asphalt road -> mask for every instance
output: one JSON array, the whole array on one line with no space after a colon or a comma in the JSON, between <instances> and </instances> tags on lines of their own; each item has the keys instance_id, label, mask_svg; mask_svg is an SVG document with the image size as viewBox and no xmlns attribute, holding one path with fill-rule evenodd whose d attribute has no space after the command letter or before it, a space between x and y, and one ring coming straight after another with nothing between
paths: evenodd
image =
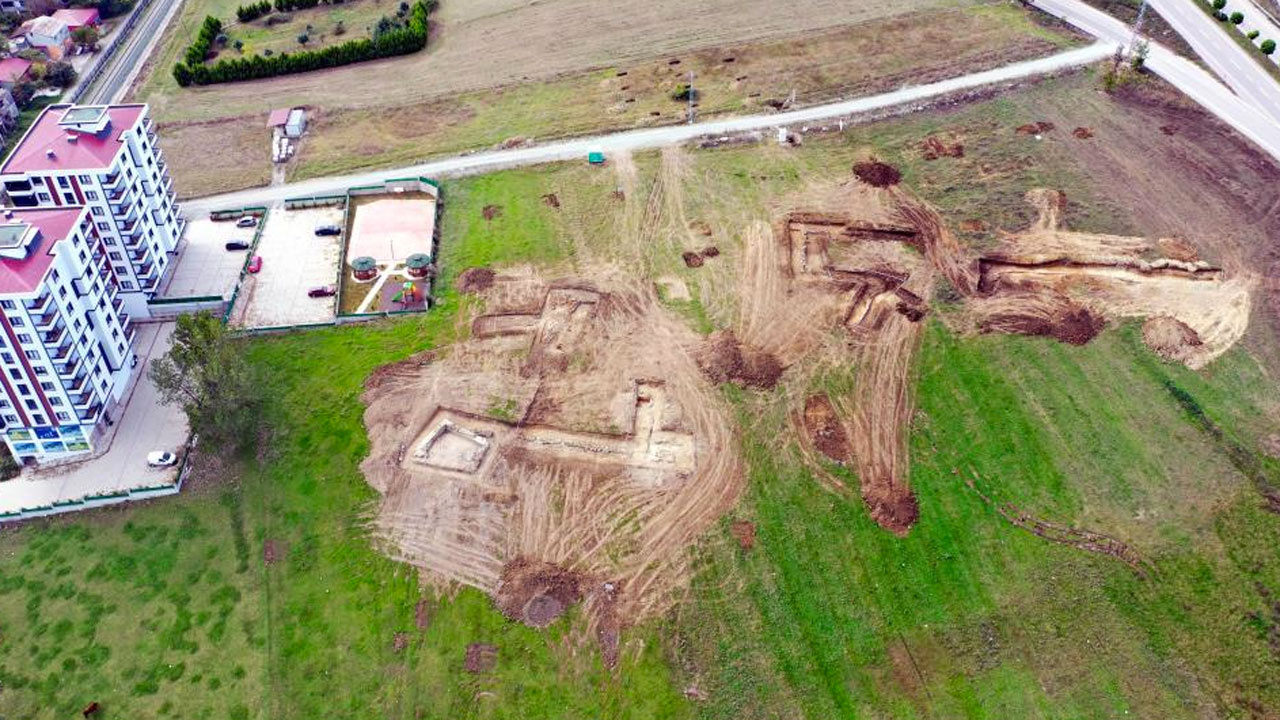
<instances>
[{"instance_id":1,"label":"asphalt road","mask_svg":"<svg viewBox=\"0 0 1280 720\"><path fill-rule=\"evenodd\" d=\"M1149 0L1151 5L1164 17L1171 27L1184 37L1200 58L1243 99L1251 103L1274 121L1280 122L1280 84L1229 34L1237 32L1208 16L1196 4L1202 0ZM1258 9L1247 3L1228 3L1226 10L1229 14L1237 6L1260 27L1267 20ZM1280 37L1271 36L1280 43Z\"/></svg>"},{"instance_id":2,"label":"asphalt road","mask_svg":"<svg viewBox=\"0 0 1280 720\"><path fill-rule=\"evenodd\" d=\"M1280 162L1280 124L1258 108L1255 103L1241 98L1200 67L1159 44L1151 42L1146 67L1162 77L1192 99L1249 139ZM1132 29L1120 21L1078 0L1030 0L1033 4L1109 44L1113 47L1129 44ZM1240 51L1226 36L1221 39ZM1198 0L1181 0L1192 3Z\"/></svg>"},{"instance_id":3,"label":"asphalt road","mask_svg":"<svg viewBox=\"0 0 1280 720\"><path fill-rule=\"evenodd\" d=\"M704 137L715 137L751 131L769 132L779 127L836 122L840 118L928 101L945 95L1056 72L1097 62L1113 52L1110 45L1100 43L1046 57L1017 63L987 71L918 86L907 87L887 93L781 113L773 113L579 138L518 149L474 153L396 169L329 177L184 201L180 205L186 217L198 217L216 209L278 203L286 198L342 191L350 187L410 176L441 178L565 160L584 160L589 152L598 150L606 153L647 149L673 145Z\"/></svg>"},{"instance_id":4,"label":"asphalt road","mask_svg":"<svg viewBox=\"0 0 1280 720\"><path fill-rule=\"evenodd\" d=\"M112 57L106 60L101 73L79 99L79 104L103 104L121 101L129 86L158 42L166 26L181 4L181 0L152 0L145 6L135 11L140 13L128 35L119 39L120 46Z\"/></svg>"}]
</instances>

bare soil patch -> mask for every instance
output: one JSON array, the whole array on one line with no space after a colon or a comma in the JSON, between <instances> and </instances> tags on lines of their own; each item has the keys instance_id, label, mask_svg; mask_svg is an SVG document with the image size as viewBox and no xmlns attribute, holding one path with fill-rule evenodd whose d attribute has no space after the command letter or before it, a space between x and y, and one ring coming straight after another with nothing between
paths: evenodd
<instances>
[{"instance_id":1,"label":"bare soil patch","mask_svg":"<svg viewBox=\"0 0 1280 720\"><path fill-rule=\"evenodd\" d=\"M553 564L520 557L503 567L495 601L500 610L509 618L536 628L546 627L583 598L583 586L586 579Z\"/></svg>"},{"instance_id":2,"label":"bare soil patch","mask_svg":"<svg viewBox=\"0 0 1280 720\"><path fill-rule=\"evenodd\" d=\"M901 173L895 168L877 160L872 160L856 163L853 168L854 174L862 181L874 187L883 188L897 185L901 180Z\"/></svg>"},{"instance_id":3,"label":"bare soil patch","mask_svg":"<svg viewBox=\"0 0 1280 720\"><path fill-rule=\"evenodd\" d=\"M784 370L782 363L772 354L743 345L731 330L722 330L710 335L699 350L696 358L699 366L710 379L717 383L731 382L745 387L759 389L771 389L777 384Z\"/></svg>"},{"instance_id":4,"label":"bare soil patch","mask_svg":"<svg viewBox=\"0 0 1280 720\"><path fill-rule=\"evenodd\" d=\"M493 670L496 666L498 655L498 648L494 645L482 643L474 643L467 646L464 661L464 671L474 674L484 673Z\"/></svg>"},{"instance_id":5,"label":"bare soil patch","mask_svg":"<svg viewBox=\"0 0 1280 720\"><path fill-rule=\"evenodd\" d=\"M549 193L542 196L543 202L548 206L557 209L561 208L561 204L558 195L555 193Z\"/></svg>"},{"instance_id":6,"label":"bare soil patch","mask_svg":"<svg viewBox=\"0 0 1280 720\"><path fill-rule=\"evenodd\" d=\"M270 538L264 541L262 553L264 565L271 565L284 558L285 551L284 542Z\"/></svg>"},{"instance_id":7,"label":"bare soil patch","mask_svg":"<svg viewBox=\"0 0 1280 720\"><path fill-rule=\"evenodd\" d=\"M1196 331L1178 319L1166 316L1148 318L1143 324L1142 333L1144 343L1161 357L1176 362L1186 362L1195 356L1203 348L1203 343Z\"/></svg>"},{"instance_id":8,"label":"bare soil patch","mask_svg":"<svg viewBox=\"0 0 1280 720\"><path fill-rule=\"evenodd\" d=\"M1077 126L1072 132L1073 137L1080 139L1089 139L1093 137L1094 133L1092 129L1084 126Z\"/></svg>"},{"instance_id":9,"label":"bare soil patch","mask_svg":"<svg viewBox=\"0 0 1280 720\"><path fill-rule=\"evenodd\" d=\"M921 150L923 159L930 161L945 157L956 158L964 157L964 145L958 141L952 142L946 142L936 136L929 136L922 144Z\"/></svg>"},{"instance_id":10,"label":"bare soil patch","mask_svg":"<svg viewBox=\"0 0 1280 720\"><path fill-rule=\"evenodd\" d=\"M811 443L817 450L830 459L839 463L846 463L853 459L848 435L828 397L822 393L806 399L803 414L803 424Z\"/></svg>"},{"instance_id":11,"label":"bare soil patch","mask_svg":"<svg viewBox=\"0 0 1280 720\"><path fill-rule=\"evenodd\" d=\"M740 548L745 551L749 551L754 548L756 540L756 528L753 522L738 520L732 522L730 528L731 534L737 542Z\"/></svg>"},{"instance_id":12,"label":"bare soil patch","mask_svg":"<svg viewBox=\"0 0 1280 720\"><path fill-rule=\"evenodd\" d=\"M699 253L692 251L686 251L682 253L682 259L686 267L693 268L701 267L704 263L704 257Z\"/></svg>"},{"instance_id":13,"label":"bare soil patch","mask_svg":"<svg viewBox=\"0 0 1280 720\"><path fill-rule=\"evenodd\" d=\"M393 636L392 648L395 653L400 653L407 649L409 644L409 637L407 633L403 632L396 632Z\"/></svg>"},{"instance_id":14,"label":"bare soil patch","mask_svg":"<svg viewBox=\"0 0 1280 720\"><path fill-rule=\"evenodd\" d=\"M1042 135L1055 129L1054 123L1046 121L1036 121L1038 122L1025 124L1017 127L1016 132L1023 135Z\"/></svg>"},{"instance_id":15,"label":"bare soil patch","mask_svg":"<svg viewBox=\"0 0 1280 720\"><path fill-rule=\"evenodd\" d=\"M492 269L484 267L467 268L458 276L457 283L458 291L465 294L473 294L483 292L492 286L496 274Z\"/></svg>"},{"instance_id":16,"label":"bare soil patch","mask_svg":"<svg viewBox=\"0 0 1280 720\"><path fill-rule=\"evenodd\" d=\"M502 207L495 205L486 205L482 210L482 216L486 221L490 221L502 214Z\"/></svg>"},{"instance_id":17,"label":"bare soil patch","mask_svg":"<svg viewBox=\"0 0 1280 720\"><path fill-rule=\"evenodd\" d=\"M426 630L430 625L430 605L424 597L415 603L414 613L415 627L419 630Z\"/></svg>"}]
</instances>

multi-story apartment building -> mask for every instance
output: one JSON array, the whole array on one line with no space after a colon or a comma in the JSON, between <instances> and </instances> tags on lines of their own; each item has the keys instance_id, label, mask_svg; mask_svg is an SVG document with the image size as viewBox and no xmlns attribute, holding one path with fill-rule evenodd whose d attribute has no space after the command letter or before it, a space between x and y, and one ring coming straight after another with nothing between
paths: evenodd
<instances>
[{"instance_id":1,"label":"multi-story apartment building","mask_svg":"<svg viewBox=\"0 0 1280 720\"><path fill-rule=\"evenodd\" d=\"M135 317L148 317L147 301L154 295L177 247L184 226L175 201L175 193L145 105L91 106L53 105L43 111L0 168L0 182L15 207L87 207L93 225L106 246L108 263L128 313Z\"/></svg>"},{"instance_id":2,"label":"multi-story apartment building","mask_svg":"<svg viewBox=\"0 0 1280 720\"><path fill-rule=\"evenodd\" d=\"M6 444L19 462L48 461L91 451L124 393L137 360L132 348L135 334L109 264L107 247L86 206L46 209L7 209L0 218L0 412Z\"/></svg>"},{"instance_id":3,"label":"multi-story apartment building","mask_svg":"<svg viewBox=\"0 0 1280 720\"><path fill-rule=\"evenodd\" d=\"M85 106L55 105L44 110L0 167L0 183L11 205L0 217L0 413L6 445L19 462L44 462L93 451L125 394L137 364L130 318L149 318L148 303L160 285L183 230L172 185L145 105Z\"/></svg>"}]
</instances>

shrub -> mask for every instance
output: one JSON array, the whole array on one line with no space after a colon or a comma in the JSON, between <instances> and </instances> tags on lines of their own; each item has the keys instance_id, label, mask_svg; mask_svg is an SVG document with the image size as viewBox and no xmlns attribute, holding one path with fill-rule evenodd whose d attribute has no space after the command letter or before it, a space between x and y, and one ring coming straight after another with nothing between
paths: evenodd
<instances>
[{"instance_id":1,"label":"shrub","mask_svg":"<svg viewBox=\"0 0 1280 720\"><path fill-rule=\"evenodd\" d=\"M1247 32L1247 38L1251 40L1255 40L1259 36L1260 32L1255 29Z\"/></svg>"},{"instance_id":2,"label":"shrub","mask_svg":"<svg viewBox=\"0 0 1280 720\"><path fill-rule=\"evenodd\" d=\"M1276 47L1276 42L1271 39L1266 39L1260 44L1260 49L1264 54L1269 55L1274 54Z\"/></svg>"},{"instance_id":3,"label":"shrub","mask_svg":"<svg viewBox=\"0 0 1280 720\"><path fill-rule=\"evenodd\" d=\"M1243 23L1244 18L1243 14L1238 11L1232 13L1229 18L1231 23L1235 25L1239 25Z\"/></svg>"},{"instance_id":4,"label":"shrub","mask_svg":"<svg viewBox=\"0 0 1280 720\"><path fill-rule=\"evenodd\" d=\"M1219 11L1224 9L1226 5L1226 0L1213 0L1212 6L1215 11Z\"/></svg>"},{"instance_id":5,"label":"shrub","mask_svg":"<svg viewBox=\"0 0 1280 720\"><path fill-rule=\"evenodd\" d=\"M346 30L343 21L338 21L335 25L333 29L333 34L339 36L345 34Z\"/></svg>"},{"instance_id":6,"label":"shrub","mask_svg":"<svg viewBox=\"0 0 1280 720\"><path fill-rule=\"evenodd\" d=\"M239 51L243 51L243 43L240 39L236 39L233 44L235 50Z\"/></svg>"},{"instance_id":7,"label":"shrub","mask_svg":"<svg viewBox=\"0 0 1280 720\"><path fill-rule=\"evenodd\" d=\"M299 44L305 45L309 42L310 38L308 34L304 32L297 36L297 40Z\"/></svg>"},{"instance_id":8,"label":"shrub","mask_svg":"<svg viewBox=\"0 0 1280 720\"><path fill-rule=\"evenodd\" d=\"M77 77L77 73L70 63L61 61L50 64L47 68L44 79L48 84L63 88L67 87L74 83Z\"/></svg>"},{"instance_id":9,"label":"shrub","mask_svg":"<svg viewBox=\"0 0 1280 720\"><path fill-rule=\"evenodd\" d=\"M238 7L236 11L237 17L240 22L249 22L272 12L272 5L271 0L261 0L261 2L253 3L246 6Z\"/></svg>"}]
</instances>

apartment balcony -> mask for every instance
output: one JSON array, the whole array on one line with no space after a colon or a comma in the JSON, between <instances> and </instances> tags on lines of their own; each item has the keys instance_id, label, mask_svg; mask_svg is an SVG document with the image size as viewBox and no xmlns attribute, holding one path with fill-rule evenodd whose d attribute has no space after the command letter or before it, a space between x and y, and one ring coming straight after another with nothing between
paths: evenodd
<instances>
[{"instance_id":1,"label":"apartment balcony","mask_svg":"<svg viewBox=\"0 0 1280 720\"><path fill-rule=\"evenodd\" d=\"M84 410L88 410L96 401L92 387L85 392L72 394L71 399L73 406L79 411Z\"/></svg>"},{"instance_id":2,"label":"apartment balcony","mask_svg":"<svg viewBox=\"0 0 1280 720\"><path fill-rule=\"evenodd\" d=\"M87 410L83 412L77 411L77 416L82 423L91 424L96 422L103 408L102 403L96 403Z\"/></svg>"},{"instance_id":3,"label":"apartment balcony","mask_svg":"<svg viewBox=\"0 0 1280 720\"><path fill-rule=\"evenodd\" d=\"M136 213L133 213L135 217L127 221L117 220L117 228L122 235L137 235L139 230L140 224L136 218Z\"/></svg>"},{"instance_id":4,"label":"apartment balcony","mask_svg":"<svg viewBox=\"0 0 1280 720\"><path fill-rule=\"evenodd\" d=\"M29 312L33 314L43 315L47 312L52 304L52 298L51 294L46 293L34 300L25 300L24 305Z\"/></svg>"},{"instance_id":5,"label":"apartment balcony","mask_svg":"<svg viewBox=\"0 0 1280 720\"><path fill-rule=\"evenodd\" d=\"M9 195L21 194L23 195L35 192L36 188L29 179L23 179L19 180L10 180L4 182L4 189Z\"/></svg>"},{"instance_id":6,"label":"apartment balcony","mask_svg":"<svg viewBox=\"0 0 1280 720\"><path fill-rule=\"evenodd\" d=\"M63 344L49 354L55 360L65 360L70 356L73 350L73 347L71 343Z\"/></svg>"},{"instance_id":7,"label":"apartment balcony","mask_svg":"<svg viewBox=\"0 0 1280 720\"><path fill-rule=\"evenodd\" d=\"M55 328L47 332L41 333L40 337L46 347L59 345L67 338L68 332L65 324L59 321Z\"/></svg>"},{"instance_id":8,"label":"apartment balcony","mask_svg":"<svg viewBox=\"0 0 1280 720\"><path fill-rule=\"evenodd\" d=\"M84 360L78 352L67 359L65 363L55 366L56 373L63 379L76 377L80 372L84 365Z\"/></svg>"},{"instance_id":9,"label":"apartment balcony","mask_svg":"<svg viewBox=\"0 0 1280 720\"><path fill-rule=\"evenodd\" d=\"M149 251L145 245L144 245L135 250L131 250L128 254L131 260L137 263L144 263L149 261Z\"/></svg>"},{"instance_id":10,"label":"apartment balcony","mask_svg":"<svg viewBox=\"0 0 1280 720\"><path fill-rule=\"evenodd\" d=\"M59 316L52 307L50 310L44 314L32 316L32 322L38 331L46 331L52 329L52 326L59 321Z\"/></svg>"},{"instance_id":11,"label":"apartment balcony","mask_svg":"<svg viewBox=\"0 0 1280 720\"><path fill-rule=\"evenodd\" d=\"M141 280L153 277L156 273L156 267L154 263L148 261L137 269L137 277Z\"/></svg>"},{"instance_id":12,"label":"apartment balcony","mask_svg":"<svg viewBox=\"0 0 1280 720\"><path fill-rule=\"evenodd\" d=\"M132 195L125 195L121 203L112 204L112 214L117 224L126 223L137 219L138 215L138 204Z\"/></svg>"},{"instance_id":13,"label":"apartment balcony","mask_svg":"<svg viewBox=\"0 0 1280 720\"><path fill-rule=\"evenodd\" d=\"M113 290L112 297L110 303L117 315L121 315L123 318L123 301L116 297L118 294L118 290Z\"/></svg>"},{"instance_id":14,"label":"apartment balcony","mask_svg":"<svg viewBox=\"0 0 1280 720\"><path fill-rule=\"evenodd\" d=\"M102 182L104 192L109 194L117 191L124 187L124 176L122 172L115 172L103 178Z\"/></svg>"},{"instance_id":15,"label":"apartment balcony","mask_svg":"<svg viewBox=\"0 0 1280 720\"><path fill-rule=\"evenodd\" d=\"M64 388L68 394L81 394L85 389L88 382L88 373L80 373L68 382L64 382Z\"/></svg>"}]
</instances>

